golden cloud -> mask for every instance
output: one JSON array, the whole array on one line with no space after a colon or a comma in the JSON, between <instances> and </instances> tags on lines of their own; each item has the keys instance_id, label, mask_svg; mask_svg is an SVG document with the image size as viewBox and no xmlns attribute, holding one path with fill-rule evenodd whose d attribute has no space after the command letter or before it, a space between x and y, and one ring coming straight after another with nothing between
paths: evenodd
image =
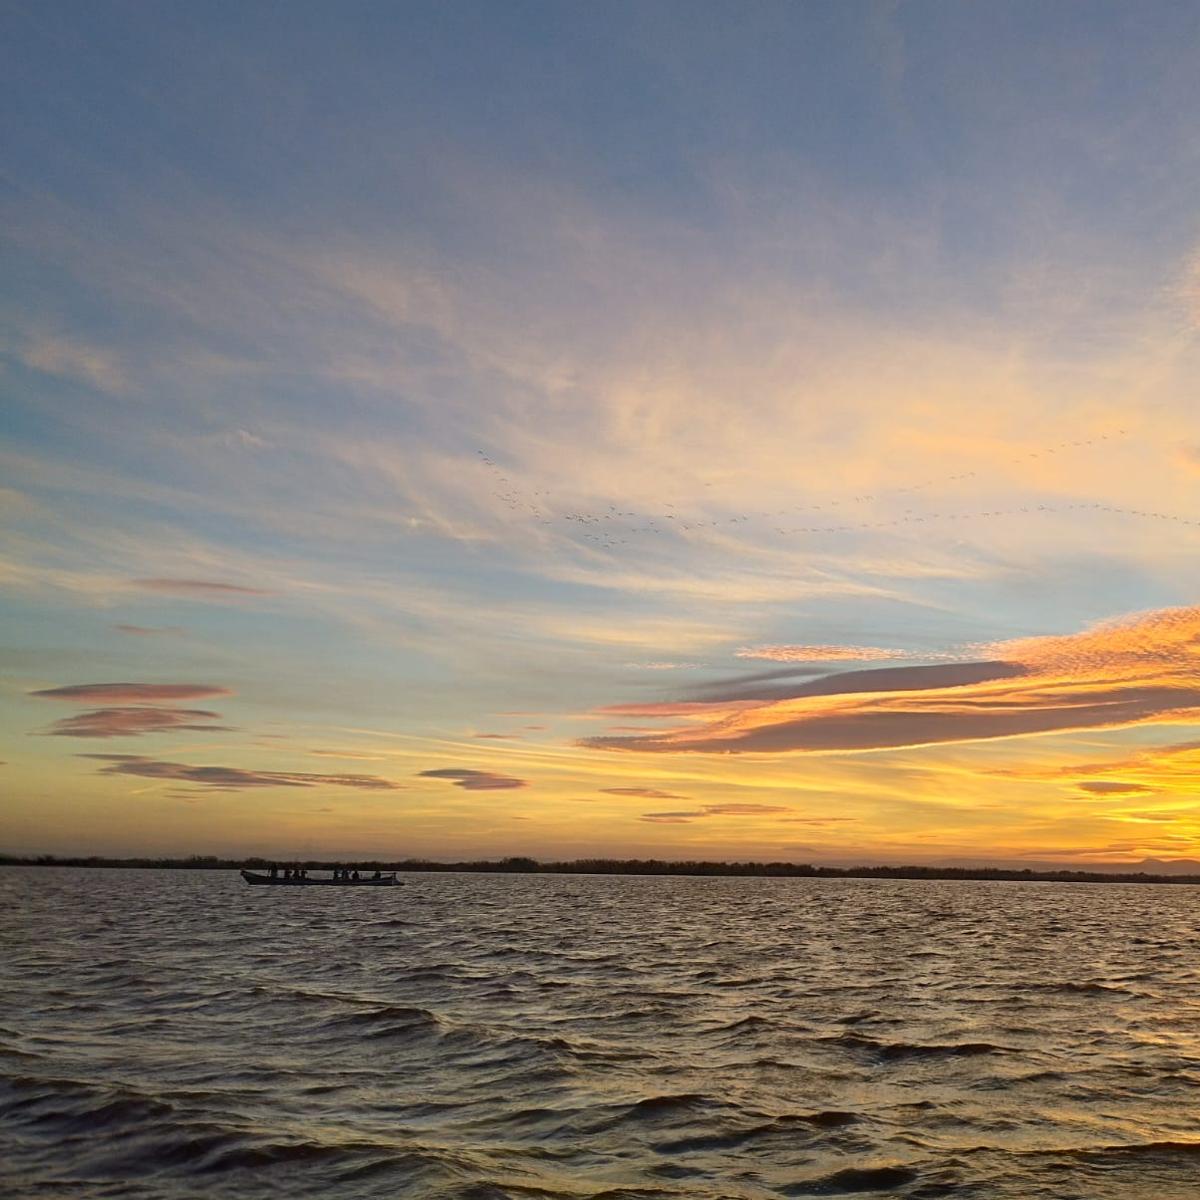
<instances>
[{"instance_id":1,"label":"golden cloud","mask_svg":"<svg viewBox=\"0 0 1200 1200\"><path fill-rule=\"evenodd\" d=\"M851 752L1192 720L1200 716L1200 606L1158 610L1101 623L1077 634L1004 641L988 648L996 656L989 662L874 669L827 676L791 687L789 693L727 711L696 727L625 737L595 737L583 743L593 747L658 752Z\"/></svg>"}]
</instances>

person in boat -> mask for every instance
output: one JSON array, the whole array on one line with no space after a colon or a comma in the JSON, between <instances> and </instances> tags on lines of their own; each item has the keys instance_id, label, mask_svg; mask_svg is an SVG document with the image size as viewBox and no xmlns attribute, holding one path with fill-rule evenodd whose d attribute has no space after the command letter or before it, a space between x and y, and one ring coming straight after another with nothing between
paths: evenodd
<instances>
[{"instance_id":1,"label":"person in boat","mask_svg":"<svg viewBox=\"0 0 1200 1200\"><path fill-rule=\"evenodd\" d=\"M353 880L359 880L359 871L356 869L353 870L352 877Z\"/></svg>"},{"instance_id":2,"label":"person in boat","mask_svg":"<svg viewBox=\"0 0 1200 1200\"><path fill-rule=\"evenodd\" d=\"M382 875L380 869L376 869L372 877L373 879L377 880L382 878Z\"/></svg>"},{"instance_id":3,"label":"person in boat","mask_svg":"<svg viewBox=\"0 0 1200 1200\"><path fill-rule=\"evenodd\" d=\"M269 874L270 878L275 879L278 874L278 864L272 863L269 869Z\"/></svg>"}]
</instances>

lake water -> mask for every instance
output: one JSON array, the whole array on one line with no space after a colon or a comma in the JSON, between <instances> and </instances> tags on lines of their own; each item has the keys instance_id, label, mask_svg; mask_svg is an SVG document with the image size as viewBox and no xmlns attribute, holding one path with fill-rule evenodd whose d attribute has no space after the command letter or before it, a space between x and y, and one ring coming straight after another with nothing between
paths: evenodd
<instances>
[{"instance_id":1,"label":"lake water","mask_svg":"<svg viewBox=\"0 0 1200 1200\"><path fill-rule=\"evenodd\" d=\"M705 879L417 874L396 890L247 888L234 872L11 869L0 870L0 1194L55 1197L410 1197L471 1200L578 1198L731 1200L832 1195L1191 1200L1200 1194L1200 891L1189 887L828 880Z\"/></svg>"}]
</instances>

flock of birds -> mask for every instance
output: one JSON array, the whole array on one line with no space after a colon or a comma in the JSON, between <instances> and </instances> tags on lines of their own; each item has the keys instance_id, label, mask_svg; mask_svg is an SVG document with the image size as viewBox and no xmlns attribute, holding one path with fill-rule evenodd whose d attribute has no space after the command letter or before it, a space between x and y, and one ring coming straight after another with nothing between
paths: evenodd
<instances>
[{"instance_id":1,"label":"flock of birds","mask_svg":"<svg viewBox=\"0 0 1200 1200\"><path fill-rule=\"evenodd\" d=\"M492 474L496 499L514 513L530 516L536 523L551 525L565 523L579 527L578 538L597 548L611 551L630 544L635 535L667 535L702 530L727 530L757 519L771 520L771 531L780 535L840 533L879 530L944 521L971 521L1021 515L1090 511L1167 522L1183 526L1200 527L1200 520L1169 514L1099 503L1027 504L1014 507L925 512L906 507L898 516L882 520L847 520L855 505L874 503L976 478L980 473L974 470L944 475L878 493L859 493L840 500L701 520L672 502L660 501L657 514L626 510L610 503L605 510L552 512L548 491L525 492L516 485L493 458L478 449L479 462ZM1129 436L1127 430L1120 429L1090 438L1064 441L1013 457L1011 463L1022 465ZM815 523L812 518L818 514L843 518L836 524ZM811 514L806 524L784 524L779 518L796 519L798 514Z\"/></svg>"}]
</instances>

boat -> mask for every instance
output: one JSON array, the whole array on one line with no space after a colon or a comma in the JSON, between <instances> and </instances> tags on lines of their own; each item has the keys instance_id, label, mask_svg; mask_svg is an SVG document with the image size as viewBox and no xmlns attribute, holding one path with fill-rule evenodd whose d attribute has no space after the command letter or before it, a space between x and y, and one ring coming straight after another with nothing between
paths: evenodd
<instances>
[{"instance_id":1,"label":"boat","mask_svg":"<svg viewBox=\"0 0 1200 1200\"><path fill-rule=\"evenodd\" d=\"M395 871L377 877L365 876L358 878L310 877L284 877L282 873L275 876L241 869L240 874L247 883L253 885L297 886L331 886L356 887L405 886L397 880Z\"/></svg>"}]
</instances>

